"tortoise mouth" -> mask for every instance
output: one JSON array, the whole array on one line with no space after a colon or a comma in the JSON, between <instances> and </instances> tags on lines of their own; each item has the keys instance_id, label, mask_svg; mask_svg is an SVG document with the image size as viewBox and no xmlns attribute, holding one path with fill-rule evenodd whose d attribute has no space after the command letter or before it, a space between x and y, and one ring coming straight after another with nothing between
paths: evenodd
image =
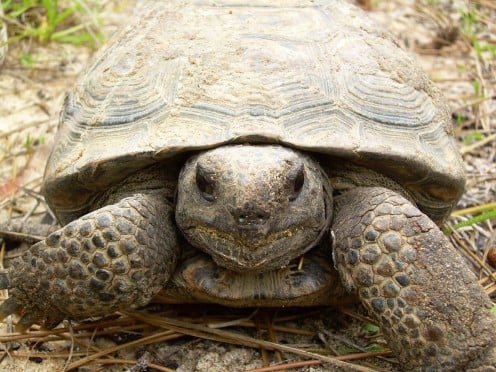
<instances>
[{"instance_id":1,"label":"tortoise mouth","mask_svg":"<svg viewBox=\"0 0 496 372\"><path fill-rule=\"evenodd\" d=\"M251 251L255 251L272 245L283 239L289 239L308 228L302 226L292 227L279 231L271 231L267 228L253 227L242 229L236 232L235 234L204 225L196 225L187 230L199 235L209 236L213 239L221 240L222 242L237 246L241 249Z\"/></svg>"},{"instance_id":2,"label":"tortoise mouth","mask_svg":"<svg viewBox=\"0 0 496 372\"><path fill-rule=\"evenodd\" d=\"M239 272L260 273L288 266L291 261L301 256L318 244L325 233L325 229L311 228L301 226L293 227L280 231L265 233L255 230L245 233L236 235L203 225L196 225L188 229L185 235L190 243L195 247L208 254L217 265L228 270Z\"/></svg>"}]
</instances>

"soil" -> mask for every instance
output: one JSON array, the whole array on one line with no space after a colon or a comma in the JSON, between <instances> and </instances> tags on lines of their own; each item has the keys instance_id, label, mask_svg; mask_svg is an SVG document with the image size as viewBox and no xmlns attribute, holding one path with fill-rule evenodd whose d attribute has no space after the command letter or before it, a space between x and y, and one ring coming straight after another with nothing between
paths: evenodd
<instances>
[{"instance_id":1,"label":"soil","mask_svg":"<svg viewBox=\"0 0 496 372\"><path fill-rule=\"evenodd\" d=\"M34 327L31 332L17 340L12 333L12 318L6 321L0 333L4 351L0 361L0 369L12 371L56 371L74 368L84 371L104 370L121 371L175 370L180 371L246 371L270 365L303 362L309 359L293 353L271 351L268 346L251 347L241 341L249 337L326 355L347 354L351 352L368 353L369 358L356 360L352 362L377 371L396 371L398 366L393 356L371 357L373 351L385 352L387 348L380 334L368 322L361 308L335 310L322 308L300 309L230 309L213 306L175 306L154 304L146 310L152 318L157 315L191 324L199 324L207 329L197 330L194 326L169 326L172 331L147 343L146 338L164 332L165 326L150 326L128 314L84 323L64 323L62 332L56 338L55 333L41 333ZM432 80L441 88L453 112L454 133L466 164L468 178L466 192L456 209L488 206L496 200L496 63L496 8L491 1L447 0L434 1L392 0L375 2L361 1L365 7L371 7L369 15L393 33L401 45L416 55ZM36 222L53 221L39 192L45 163L52 145L60 108L66 92L88 64L94 52L92 48L56 43L40 44L32 39L10 45L0 76L0 222L13 219ZM495 270L490 263L493 255L496 268L496 219L493 218L458 229L450 237L456 247L467 260L490 295L496 295ZM103 34L108 38L132 15L133 1L105 1L98 14ZM327 365L310 364L293 369L300 371L353 370L352 366L340 368ZM448 228L470 219L474 214L469 211L453 215L446 224ZM90 355L94 360L77 367L73 362ZM113 353L102 353L135 340L134 344ZM31 67L21 64L22 56L31 55ZM222 329L229 333L221 335L209 333L208 329ZM87 326L88 332L78 331L78 327ZM493 49L476 48L490 44Z\"/></svg>"}]
</instances>

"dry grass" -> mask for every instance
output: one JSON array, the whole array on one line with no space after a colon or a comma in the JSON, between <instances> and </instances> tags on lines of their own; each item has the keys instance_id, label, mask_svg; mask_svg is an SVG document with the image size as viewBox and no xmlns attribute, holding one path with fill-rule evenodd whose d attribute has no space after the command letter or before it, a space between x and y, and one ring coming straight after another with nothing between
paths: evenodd
<instances>
[{"instance_id":1,"label":"dry grass","mask_svg":"<svg viewBox=\"0 0 496 372\"><path fill-rule=\"evenodd\" d=\"M315 368L321 364L359 371L394 369L395 363L379 356L390 356L385 346L378 351L365 350L351 340L358 339L364 345L383 345L380 335L360 330L360 324L373 323L354 309L345 309L333 315L332 336L324 331L322 309L292 310L228 310L216 307L197 308L179 307L165 308L153 305L147 312L121 314L104 319L61 327L48 332L34 327L28 334L0 333L0 342L5 346L0 358L0 367L9 361L21 369L35 369L33 361L60 360L56 368L69 370L84 367L88 370L102 370L111 364L123 370L144 371L148 368L160 371L174 370L175 354L185 353L184 349L201 349L207 354L225 344L259 350L259 360L252 372L283 370L289 368ZM451 240L471 265L488 294L496 296L496 92L496 5L493 0L417 1L409 5L400 0L389 1L363 2L374 7L373 17L388 25L406 47L416 53L432 78L445 92L453 112L454 132L467 167L467 192L445 227ZM6 64L0 74L0 141L0 222L12 218L38 222L47 215L43 199L39 194L43 165L50 147L63 94L86 63L91 50L51 44L41 46L29 40L12 46ZM101 12L111 20L116 4L108 1ZM33 56L33 64L25 68L20 57L27 51ZM349 362L366 358L360 365ZM351 333L340 330L347 327L354 329Z\"/></svg>"}]
</instances>

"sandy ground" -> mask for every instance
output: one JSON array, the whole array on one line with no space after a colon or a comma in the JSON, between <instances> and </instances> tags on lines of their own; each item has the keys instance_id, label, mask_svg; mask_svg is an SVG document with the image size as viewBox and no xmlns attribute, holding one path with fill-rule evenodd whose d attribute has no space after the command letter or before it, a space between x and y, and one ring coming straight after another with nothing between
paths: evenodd
<instances>
[{"instance_id":1,"label":"sandy ground","mask_svg":"<svg viewBox=\"0 0 496 372\"><path fill-rule=\"evenodd\" d=\"M494 56L490 53L477 54L462 35L451 41L452 35L468 25L463 16L470 4L466 1L437 1L437 7L430 7L421 2L395 0L378 2L370 15L396 35L402 45L416 55L435 83L442 88L459 123L454 129L467 166L468 177L467 191L458 208L484 205L496 200L495 134L496 130L494 88L496 84ZM0 74L0 221L23 216L28 220L46 219L44 202L39 193L45 161L49 153L56 128L59 110L65 94L94 53L90 48L52 43L42 46L32 40L12 45ZM381 337L363 329L364 322L341 312L329 309L287 310L261 310L251 317L253 309L232 311L223 308L211 307L193 310L187 307L165 308L166 315L180 319L201 317L208 324L247 318L251 324L232 328L232 332L319 352L377 345L384 345ZM147 371L147 362L179 371L238 371L259 368L268 363L301 361L306 359L289 353L275 353L192 336L187 336L164 342L159 342L128 348L116 353L114 357L137 362L133 365L84 366L81 370ZM48 342L48 338L39 338L38 343L12 342L0 362L0 369L12 371L56 371L66 369L81 354L89 354L127 342L138 336L151 334L157 330L148 328L143 331L126 331L117 327L110 336L86 337L86 341L93 340L93 349L83 343L72 343L70 332L65 333L66 340ZM483 260L495 245L494 220L463 229L452 239L492 294L494 283L486 277L495 270L467 255L467 250ZM108 37L131 13L132 2L117 2L107 1L98 15L103 33ZM488 6L479 26L474 26L474 34L482 40L495 40L496 10ZM373 357L359 363L374 370L396 370L396 362ZM28 52L32 57L32 68L21 66L20 57ZM299 367L300 371L326 371L339 369L316 366ZM74 357L57 357L55 353L69 350ZM468 218L453 216L448 223L453 224ZM8 321L3 328L3 335L12 331ZM478 142L481 138L490 138L483 146ZM440 39L449 39L441 49ZM353 314L361 314L362 309L352 309ZM18 355L37 355L31 358L23 358ZM287 327L288 332L275 326Z\"/></svg>"}]
</instances>

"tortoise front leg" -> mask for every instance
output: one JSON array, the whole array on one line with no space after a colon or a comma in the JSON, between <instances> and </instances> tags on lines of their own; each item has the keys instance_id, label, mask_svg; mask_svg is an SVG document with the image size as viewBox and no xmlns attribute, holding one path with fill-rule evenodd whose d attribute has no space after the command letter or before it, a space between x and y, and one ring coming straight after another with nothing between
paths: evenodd
<instances>
[{"instance_id":1,"label":"tortoise front leg","mask_svg":"<svg viewBox=\"0 0 496 372\"><path fill-rule=\"evenodd\" d=\"M343 282L348 289L356 292L369 312L379 324L391 348L399 358L404 368L415 369L437 368L443 370L467 370L471 368L481 368L494 371L496 363L496 319L490 312L491 302L459 255L435 224L409 201L393 191L377 187L369 188L359 187L337 197L337 209L332 227L336 238L335 256L336 264Z\"/></svg>"},{"instance_id":2,"label":"tortoise front leg","mask_svg":"<svg viewBox=\"0 0 496 372\"><path fill-rule=\"evenodd\" d=\"M76 319L109 314L116 310L145 305L163 287L175 268L178 254L178 245L173 219L173 208L161 194L134 194L115 204L108 205L83 216L51 234L44 240L34 245L20 257L14 260L7 271L0 276L0 288L11 288L9 299L0 306L0 317L3 318L16 311L23 309L23 315L16 328L20 331L27 330L34 322L40 322L48 328L53 327L66 318Z\"/></svg>"}]
</instances>

